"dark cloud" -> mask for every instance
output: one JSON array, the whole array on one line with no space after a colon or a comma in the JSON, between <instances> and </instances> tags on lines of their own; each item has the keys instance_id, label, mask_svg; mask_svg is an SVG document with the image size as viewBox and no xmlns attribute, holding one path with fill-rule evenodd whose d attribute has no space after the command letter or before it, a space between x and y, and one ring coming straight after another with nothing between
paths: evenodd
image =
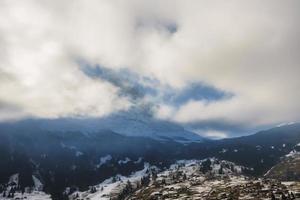
<instances>
[{"instance_id":1,"label":"dark cloud","mask_svg":"<svg viewBox=\"0 0 300 200\"><path fill-rule=\"evenodd\" d=\"M164 96L164 100L165 102L176 106L177 105L181 105L187 103L187 102L192 100L196 101L196 100L217 101L225 98L229 98L233 96L231 93L219 90L213 87L200 82L194 82L189 84L185 87L184 88L179 90L175 90L171 88L168 90L166 90L166 92Z\"/></svg>"},{"instance_id":2,"label":"dark cloud","mask_svg":"<svg viewBox=\"0 0 300 200\"><path fill-rule=\"evenodd\" d=\"M177 23L173 21L165 19L150 19L152 20L146 19L139 19L137 22L135 27L137 30L142 29L154 29L160 31L165 31L171 34L175 34L178 30L179 28Z\"/></svg>"},{"instance_id":3,"label":"dark cloud","mask_svg":"<svg viewBox=\"0 0 300 200\"><path fill-rule=\"evenodd\" d=\"M163 103L167 103L175 106L179 106L188 102L192 100L196 100L217 101L225 98L229 98L233 96L231 93L219 90L211 86L198 82L194 82L189 84L183 88L179 89L176 89L168 85L164 85L160 83L158 79L152 79L149 77L141 76L131 71L127 68L116 70L104 67L100 65L92 66L84 61L80 61L79 64L82 71L88 76L95 79L100 79L108 82L120 89L120 95L129 97L133 100L137 100L142 98L148 95L154 99L158 100L157 104Z\"/></svg>"},{"instance_id":4,"label":"dark cloud","mask_svg":"<svg viewBox=\"0 0 300 200\"><path fill-rule=\"evenodd\" d=\"M132 72L125 68L124 69L116 70L104 67L100 65L92 66L87 63L81 60L79 64L81 69L87 76L97 79L98 78L104 81L106 81L120 89L119 95L121 96L125 96L130 98L133 100L137 100L143 98L146 94L154 96L158 94L156 89L149 86L146 86L147 82L153 81L151 79L146 77L142 77L137 74Z\"/></svg>"}]
</instances>

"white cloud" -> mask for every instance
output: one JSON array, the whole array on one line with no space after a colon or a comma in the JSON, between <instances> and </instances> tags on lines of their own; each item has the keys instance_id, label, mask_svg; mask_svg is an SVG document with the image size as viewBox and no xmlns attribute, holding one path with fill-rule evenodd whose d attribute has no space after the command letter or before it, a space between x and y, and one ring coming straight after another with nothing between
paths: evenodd
<instances>
[{"instance_id":1,"label":"white cloud","mask_svg":"<svg viewBox=\"0 0 300 200\"><path fill-rule=\"evenodd\" d=\"M158 102L163 109L158 111L159 117L183 123L210 120L222 120L232 123L242 123L251 126L279 123L283 121L298 121L300 117L299 90L300 81L299 54L299 1L295 0L282 1L276 0L258 1L243 1L231 0L222 2L218 1L141 0L131 0L127 1L113 0L70 1L60 0L39 1L35 0L21 1L5 0L0 2L0 102L12 104L19 109L19 116L54 117L80 115L100 116L129 107L130 103L127 99L118 97L118 88L102 81L89 78L78 69L76 59L84 59L92 63L97 63L113 69L125 67L139 74L152 77L175 88L182 88L191 82L200 81L226 91L233 93L235 97L215 102L191 101L179 108ZM164 26L169 23L178 25L177 32L172 33ZM0 116L5 116L6 108Z\"/></svg>"},{"instance_id":2,"label":"white cloud","mask_svg":"<svg viewBox=\"0 0 300 200\"><path fill-rule=\"evenodd\" d=\"M201 130L194 130L192 131L204 137L214 139L223 139L228 137L228 133L224 132L225 131L213 130L203 130L199 129Z\"/></svg>"},{"instance_id":3,"label":"white cloud","mask_svg":"<svg viewBox=\"0 0 300 200\"><path fill-rule=\"evenodd\" d=\"M0 71L2 76L0 78L0 101L8 103L14 106L20 110L15 109L13 114L5 110L1 109L1 119L10 119L28 116L52 118L70 116L102 116L123 109L127 109L130 103L124 98L120 98L117 94L119 89L107 83L89 78L80 71L76 62L71 53L67 50L68 46L61 40L66 36L57 33L55 17L46 8L38 6L38 2L31 1L29 2L20 2L6 1L1 8L0 36L3 42L3 50L4 54L1 54Z\"/></svg>"}]
</instances>

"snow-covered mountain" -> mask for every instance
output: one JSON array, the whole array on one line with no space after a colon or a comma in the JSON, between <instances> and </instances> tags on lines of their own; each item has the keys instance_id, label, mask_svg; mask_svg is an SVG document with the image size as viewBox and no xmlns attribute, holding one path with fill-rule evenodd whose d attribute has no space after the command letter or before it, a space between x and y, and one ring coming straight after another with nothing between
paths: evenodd
<instances>
[{"instance_id":1,"label":"snow-covered mountain","mask_svg":"<svg viewBox=\"0 0 300 200\"><path fill-rule=\"evenodd\" d=\"M146 137L151 138L157 140L164 141L171 140L184 143L193 142L200 142L206 139L197 134L186 130L181 126L175 123L157 119L154 118L150 112L151 111L136 109L131 110L117 113L101 118L87 118L89 119L73 118L47 119L43 120L27 120L23 122L19 122L19 124L25 124L28 126L38 127L42 129L56 132L79 131L87 134L100 131L107 130L123 135L128 136Z\"/></svg>"}]
</instances>

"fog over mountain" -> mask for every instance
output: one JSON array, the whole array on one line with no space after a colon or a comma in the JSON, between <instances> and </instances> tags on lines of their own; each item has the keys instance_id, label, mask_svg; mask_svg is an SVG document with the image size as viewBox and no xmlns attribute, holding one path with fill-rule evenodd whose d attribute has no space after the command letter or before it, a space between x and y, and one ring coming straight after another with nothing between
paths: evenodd
<instances>
[{"instance_id":1,"label":"fog over mountain","mask_svg":"<svg viewBox=\"0 0 300 200\"><path fill-rule=\"evenodd\" d=\"M299 169L300 119L300 54L299 0L248 0L244 1L234 0L221 1L211 0L78 0L74 1L62 0L0 0L0 200L17 199L92 200L189 199L300 199Z\"/></svg>"},{"instance_id":2,"label":"fog over mountain","mask_svg":"<svg viewBox=\"0 0 300 200\"><path fill-rule=\"evenodd\" d=\"M239 2L234 0L225 2L207 1L143 1L131 0L127 2L100 0L68 2L68 1L40 1L31 0L24 2L5 0L1 2L0 41L1 45L0 58L0 121L15 120L27 118L46 118L55 119L63 117L101 117L128 110L139 105L150 104L155 106L153 117L177 123L204 136L214 137L220 136L227 137L250 133L260 129L299 120L299 77L299 48L298 1L294 0L284 1L259 1Z\"/></svg>"}]
</instances>

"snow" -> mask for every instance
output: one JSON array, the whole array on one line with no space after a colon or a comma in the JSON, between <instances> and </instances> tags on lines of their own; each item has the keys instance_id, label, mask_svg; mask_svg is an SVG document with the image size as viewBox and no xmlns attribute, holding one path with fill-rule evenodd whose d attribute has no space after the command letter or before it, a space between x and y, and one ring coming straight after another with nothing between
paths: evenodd
<instances>
[{"instance_id":1,"label":"snow","mask_svg":"<svg viewBox=\"0 0 300 200\"><path fill-rule=\"evenodd\" d=\"M167 183L158 187L154 186L153 183L148 186L152 188L150 195L178 194L178 190L181 188L189 188L194 198L188 195L180 194L180 198L173 198L177 195L175 195L167 199L206 199L202 197L206 196L215 188L233 187L239 185L247 183L246 179L243 175L239 174L243 167L228 161L220 160L216 158L209 158L202 160L179 160L168 169L161 172L157 174L158 178L156 179L158 182L163 180ZM215 178L207 178L207 174L202 174L202 172L198 169L205 160L209 159L211 163L212 171L211 171ZM176 180L174 180L174 174L178 174L180 172L179 174L185 174L186 178L184 181L181 176ZM219 169L223 166L223 171L227 178L226 181L223 178L223 174L219 174ZM230 172L233 166L235 173Z\"/></svg>"},{"instance_id":2,"label":"snow","mask_svg":"<svg viewBox=\"0 0 300 200\"><path fill-rule=\"evenodd\" d=\"M300 155L300 152L295 151L297 150L293 150L288 154L287 153L286 157L294 157L298 155Z\"/></svg>"},{"instance_id":3,"label":"snow","mask_svg":"<svg viewBox=\"0 0 300 200\"><path fill-rule=\"evenodd\" d=\"M225 149L221 149L223 150L218 153L225 153L229 150Z\"/></svg>"},{"instance_id":4,"label":"snow","mask_svg":"<svg viewBox=\"0 0 300 200\"><path fill-rule=\"evenodd\" d=\"M264 175L264 176L268 176L272 170L273 170L275 166L272 167L272 168L267 171Z\"/></svg>"},{"instance_id":5,"label":"snow","mask_svg":"<svg viewBox=\"0 0 300 200\"><path fill-rule=\"evenodd\" d=\"M105 164L111 160L112 160L112 156L111 155L107 155L105 156L100 158L100 161L98 165L97 164L97 168L101 168L100 167Z\"/></svg>"},{"instance_id":6,"label":"snow","mask_svg":"<svg viewBox=\"0 0 300 200\"><path fill-rule=\"evenodd\" d=\"M143 158L141 157L139 157L137 161L134 161L135 164L138 164L142 162Z\"/></svg>"},{"instance_id":7,"label":"snow","mask_svg":"<svg viewBox=\"0 0 300 200\"><path fill-rule=\"evenodd\" d=\"M126 156L125 160L119 160L118 163L120 165L128 163L130 160L131 162L131 159L127 157Z\"/></svg>"},{"instance_id":8,"label":"snow","mask_svg":"<svg viewBox=\"0 0 300 200\"><path fill-rule=\"evenodd\" d=\"M51 196L41 191L39 191L43 189L43 185L39 179L35 176L33 174L32 178L34 183L34 187L32 192L29 192L32 190L29 188L25 188L25 194L24 192L23 196L21 192L15 192L14 197L13 199L17 199L36 200L51 200ZM10 184L14 183L18 184L19 180L19 174L12 174L14 175L10 176L8 184ZM13 198L7 198L2 196L2 194L1 193L0 200L10 200ZM6 190L6 192L7 196L11 188L11 186L8 186Z\"/></svg>"},{"instance_id":9,"label":"snow","mask_svg":"<svg viewBox=\"0 0 300 200\"><path fill-rule=\"evenodd\" d=\"M282 123L276 126L277 127L281 127L295 124L295 122L288 122L286 123Z\"/></svg>"},{"instance_id":10,"label":"snow","mask_svg":"<svg viewBox=\"0 0 300 200\"><path fill-rule=\"evenodd\" d=\"M50 195L43 193L45 192L34 191L31 193L24 193L23 195L20 193L15 193L14 197L13 199L17 199L17 198L21 199L32 200L52 200L50 196ZM0 197L0 200L13 200L11 199L13 198L8 198L2 197L2 194Z\"/></svg>"},{"instance_id":11,"label":"snow","mask_svg":"<svg viewBox=\"0 0 300 200\"><path fill-rule=\"evenodd\" d=\"M67 148L71 150L75 150L77 148L74 146L69 146L65 144L62 142L60 144L62 148Z\"/></svg>"},{"instance_id":12,"label":"snow","mask_svg":"<svg viewBox=\"0 0 300 200\"><path fill-rule=\"evenodd\" d=\"M212 172L218 176L219 176L219 170L222 165L224 174L229 175L232 179L231 184L238 184L245 181L244 177L240 174L245 167L237 165L231 162L227 161L219 160L216 158L209 158L201 160L179 160L170 166L170 168L165 170L161 171L155 166L151 166L147 163L144 163L144 169L143 169L132 174L131 176L127 177L121 175L117 175L108 179L97 185L92 187L96 188L96 192L92 193L89 191L75 192L68 197L72 200L78 195L79 199L102 200L108 200L119 194L119 193L126 185L128 180L133 186L137 184L147 173L155 170L157 173L157 180L161 180L180 170L188 177L190 181L198 181L203 182L203 185L199 186L195 186L195 189L204 192L209 192L211 188L215 186L223 185L226 183L222 180L216 180L205 183L205 175L199 171L199 167L202 163L208 159L211 161ZM176 184L166 185L166 187L173 188L180 188L183 186L187 187L190 185L186 183L174 183ZM239 174L237 178L234 177ZM126 159L121 161L129 160L125 158Z\"/></svg>"},{"instance_id":13,"label":"snow","mask_svg":"<svg viewBox=\"0 0 300 200\"><path fill-rule=\"evenodd\" d=\"M286 182L281 182L283 185L290 186L296 183L294 182L296 181L284 181Z\"/></svg>"},{"instance_id":14,"label":"snow","mask_svg":"<svg viewBox=\"0 0 300 200\"><path fill-rule=\"evenodd\" d=\"M257 150L261 150L262 148L262 146L258 145L256 147Z\"/></svg>"},{"instance_id":15,"label":"snow","mask_svg":"<svg viewBox=\"0 0 300 200\"><path fill-rule=\"evenodd\" d=\"M34 181L34 186L35 190L40 191L44 190L43 189L43 184L41 182L36 176L32 175L33 183Z\"/></svg>"},{"instance_id":16,"label":"snow","mask_svg":"<svg viewBox=\"0 0 300 200\"><path fill-rule=\"evenodd\" d=\"M124 188L127 182L128 181L129 181L133 184L138 181L144 176L145 176L147 171L150 167L149 163L144 163L144 167L143 169L132 174L131 176L127 177L119 175L107 179L100 184L95 186L97 190L97 192L93 193L88 192L90 191L80 192L76 192L71 195L70 194L71 198L76 194L78 194L80 198L88 199L93 200L109 200L112 193L117 193L122 189ZM115 178L116 182L112 182Z\"/></svg>"},{"instance_id":17,"label":"snow","mask_svg":"<svg viewBox=\"0 0 300 200\"><path fill-rule=\"evenodd\" d=\"M205 161L208 159L209 159L211 163L212 173L217 174L219 174L219 171L221 168L222 165L223 167L223 172L226 174L237 173L241 173L243 169L253 170L253 169L242 166L237 165L234 163L228 161L222 160L218 160L217 158L211 157L213 158L209 158L201 160L179 160L174 164L170 166L169 171L173 171L177 170L180 166L184 166L186 170L185 173L189 174L194 173L194 172L197 168L197 166L199 166ZM229 169L223 166L227 166L229 165L229 166L233 166L233 169ZM165 170L166 174L165 175L169 174L168 173L168 170Z\"/></svg>"},{"instance_id":18,"label":"snow","mask_svg":"<svg viewBox=\"0 0 300 200\"><path fill-rule=\"evenodd\" d=\"M15 174L14 174L11 176L10 176L8 184L16 183L14 184L18 185L19 181L19 174L17 173Z\"/></svg>"},{"instance_id":19,"label":"snow","mask_svg":"<svg viewBox=\"0 0 300 200\"><path fill-rule=\"evenodd\" d=\"M76 157L82 156L84 153L83 153L80 151L76 151L76 155L75 153Z\"/></svg>"}]
</instances>

